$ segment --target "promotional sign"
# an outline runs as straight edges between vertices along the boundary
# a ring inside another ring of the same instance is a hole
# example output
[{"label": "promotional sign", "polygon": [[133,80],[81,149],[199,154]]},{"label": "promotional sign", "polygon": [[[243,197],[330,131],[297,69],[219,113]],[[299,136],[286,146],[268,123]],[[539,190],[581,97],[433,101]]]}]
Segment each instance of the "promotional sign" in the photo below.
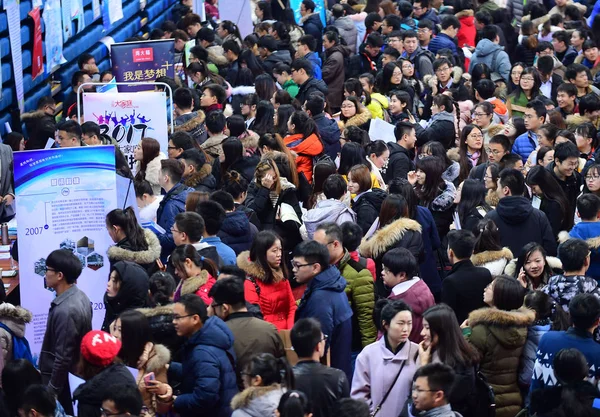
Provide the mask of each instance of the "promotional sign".
[{"label": "promotional sign", "polygon": [[97,123],[100,127],[101,132],[115,139],[123,152],[131,169],[135,168],[134,150],[143,137],[150,137],[156,139],[160,143],[162,152],[166,155],[168,151],[168,130],[165,92],[125,93],[114,93],[110,92],[102,93],[83,93],[83,99],[84,121],[91,121]]},{"label": "promotional sign", "polygon": [[[174,78],[174,40],[159,40],[119,43],[115,43],[111,45],[111,52],[112,70],[117,82],[154,82],[157,78],[165,76]],[[154,90],[153,85],[133,86],[119,86],[119,92],[143,91]]]},{"label": "promotional sign", "polygon": [[[314,12],[319,14],[322,23],[325,28],[326,24],[326,9],[324,0],[313,0],[315,4],[316,8],[315,8]],[[290,0],[290,7],[294,12],[295,19],[298,24],[301,25],[302,16],[300,12],[300,7],[303,0]]]},{"label": "promotional sign", "polygon": [[105,220],[106,214],[117,207],[117,199],[114,146],[98,146],[92,147],[64,148],[18,152],[14,154],[14,172],[19,250],[20,286],[21,305],[32,312],[33,320],[26,328],[26,335],[36,362],[42,345],[49,308],[56,295],[54,291],[45,284],[46,257],[55,249],[65,249],[73,252],[81,262],[83,269],[76,285],[89,297],[93,311],[93,329],[100,329],[105,315],[103,299],[110,270],[106,252],[112,241],[107,232]]},{"label": "promotional sign", "polygon": [[59,0],[47,0],[44,6],[43,14],[43,18],[45,26],[46,69],[48,74],[52,72],[66,61],[63,55],[63,44],[60,2]]},{"label": "promotional sign", "polygon": [[43,46],[42,37],[41,22],[40,9],[36,7],[31,12],[30,10],[29,15],[33,20],[34,24],[33,37],[32,60],[32,80],[43,74]]}]

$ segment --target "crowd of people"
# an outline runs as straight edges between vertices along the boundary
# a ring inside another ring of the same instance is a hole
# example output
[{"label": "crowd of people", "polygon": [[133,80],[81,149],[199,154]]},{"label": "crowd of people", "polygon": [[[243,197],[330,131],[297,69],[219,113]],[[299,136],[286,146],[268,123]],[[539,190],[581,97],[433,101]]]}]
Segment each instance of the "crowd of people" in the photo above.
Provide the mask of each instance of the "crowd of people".
[{"label": "crowd of people", "polygon": [[[28,137],[11,132],[1,146],[2,218],[11,218],[10,152],[43,148],[50,136],[62,147],[115,145],[117,174],[134,189],[137,205],[110,211],[105,222],[113,244],[107,254],[110,264],[102,329],[93,331],[90,300],[77,286],[82,264],[67,250],[52,251],[46,259],[45,284],[55,292],[39,357],[28,354],[24,332],[32,319],[29,310],[0,301],[0,333],[3,400],[0,416],[172,416],[439,417],[592,416],[600,414],[600,287],[600,15],[600,3],[586,0],[347,0],[325,2],[324,10],[312,0],[302,0],[297,22],[287,0],[252,1],[254,32],[242,38],[236,23],[220,19],[216,0],[206,0],[206,22],[191,11],[191,0],[181,0],[173,10],[173,20],[152,31],[151,39],[175,39],[177,77],[156,79],[171,86],[173,106],[167,115],[175,123],[164,155],[158,138],[144,137],[135,150],[135,176],[113,139],[102,134],[98,124],[79,121],[76,92],[63,103],[63,118],[57,125],[56,104],[51,97],[41,98],[36,112],[22,114]],[[99,74],[92,56],[82,54],[72,82],[74,92],[84,81],[113,79],[110,72]],[[371,140],[372,122],[390,123],[390,138]],[[69,372],[85,380],[70,395]],[[155,222],[160,228],[142,229],[144,222]]]}]

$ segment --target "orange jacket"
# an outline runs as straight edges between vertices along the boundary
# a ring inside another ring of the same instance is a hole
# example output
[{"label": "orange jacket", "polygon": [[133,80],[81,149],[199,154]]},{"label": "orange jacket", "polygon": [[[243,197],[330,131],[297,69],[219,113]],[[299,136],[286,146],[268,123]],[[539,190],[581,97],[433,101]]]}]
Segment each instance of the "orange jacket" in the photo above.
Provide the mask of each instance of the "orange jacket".
[{"label": "orange jacket", "polygon": [[308,182],[312,184],[313,165],[313,157],[320,155],[324,149],[321,141],[316,134],[312,134],[306,138],[302,140],[302,134],[293,134],[295,135],[290,135],[284,138],[284,143],[289,149],[297,154],[296,161],[297,168],[299,173],[303,173],[308,181]]}]

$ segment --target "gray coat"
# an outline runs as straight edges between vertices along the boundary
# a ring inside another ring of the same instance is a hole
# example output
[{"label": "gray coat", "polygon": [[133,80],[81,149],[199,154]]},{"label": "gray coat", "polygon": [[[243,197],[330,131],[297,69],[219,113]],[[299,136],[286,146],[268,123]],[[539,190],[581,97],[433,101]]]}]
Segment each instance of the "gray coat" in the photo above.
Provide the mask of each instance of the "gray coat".
[{"label": "gray coat", "polygon": [[[0,196],[3,197],[10,194],[14,195],[13,184],[13,152],[9,145],[0,144]],[[0,207],[0,218],[5,218],[13,216],[15,214],[14,205],[7,205],[1,202]]]},{"label": "gray coat", "polygon": [[86,294],[74,285],[52,301],[47,319],[46,329],[39,359],[39,367],[42,377],[43,384],[48,386],[58,394],[64,387],[68,387],[68,373],[74,371],[79,361],[81,339],[92,329],[92,310],[91,303]]},{"label": "gray coat", "polygon": [[273,416],[279,404],[281,397],[285,391],[279,384],[274,384],[269,386],[249,387],[235,396],[232,401],[231,406],[233,410],[232,417],[258,417]]},{"label": "gray coat", "polygon": [[511,66],[511,63],[507,53],[505,52],[503,47],[487,39],[482,39],[477,45],[470,61],[469,72],[471,73],[473,68],[479,63],[483,63],[487,65],[491,72],[496,72],[508,83]]},{"label": "gray coat", "polygon": [[348,16],[344,16],[339,18],[334,21],[334,25],[339,31],[340,36],[345,40],[347,45],[351,52],[353,54],[357,53],[357,28],[352,19]]}]

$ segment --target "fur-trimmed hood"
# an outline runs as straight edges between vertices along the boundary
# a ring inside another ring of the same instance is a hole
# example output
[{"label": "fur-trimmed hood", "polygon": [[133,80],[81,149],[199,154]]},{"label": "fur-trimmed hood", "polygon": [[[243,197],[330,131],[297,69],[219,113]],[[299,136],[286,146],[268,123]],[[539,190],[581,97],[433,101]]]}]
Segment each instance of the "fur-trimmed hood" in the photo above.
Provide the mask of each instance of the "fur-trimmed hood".
[{"label": "fur-trimmed hood", "polygon": [[[455,88],[461,81],[463,74],[463,69],[455,65],[452,70],[452,80]],[[437,76],[433,75],[424,75],[423,78],[423,83],[431,88],[438,85],[438,81]]]},{"label": "fur-trimmed hood", "polygon": [[[259,408],[266,412],[263,414],[247,413],[250,415],[258,417],[259,416],[263,416],[272,415],[272,411],[278,407],[279,400],[285,391],[280,384],[274,384],[267,386],[253,386],[245,389],[241,392],[235,395],[231,402],[232,411],[243,408],[251,408],[255,412],[259,411]],[[268,412],[269,409],[271,413]]]},{"label": "fur-trimmed hood", "polygon": [[[262,267],[255,262],[250,260],[250,251],[245,251],[240,253],[237,257],[237,266],[243,270],[248,275],[259,280],[264,281],[267,277],[266,273]],[[275,282],[281,282],[284,278],[283,274],[274,273]]]},{"label": "fur-trimmed hood", "polygon": [[499,202],[499,198],[495,190],[493,190],[489,189],[486,194],[485,200],[487,204],[493,207],[497,206]]},{"label": "fur-trimmed hood", "polygon": [[513,254],[507,246],[498,251],[485,251],[471,256],[472,263],[476,266],[480,266],[503,259],[506,259],[507,262],[510,262],[513,258]]},{"label": "fur-trimmed hood", "polygon": [[200,169],[191,175],[184,179],[184,184],[189,187],[195,188],[196,187],[205,180],[208,176],[212,174],[212,166],[206,162]]},{"label": "fur-trimmed hood", "polygon": [[[558,270],[562,270],[562,263],[559,258],[551,256],[546,256],[546,261],[550,267],[553,271]],[[511,276],[515,276],[516,267],[517,259],[515,258],[510,261],[507,265],[505,269],[504,273]]]},{"label": "fur-trimmed hood", "polygon": [[455,16],[459,19],[463,17],[469,17],[474,16],[474,11],[471,9],[465,9],[455,14]]},{"label": "fur-trimmed hood", "polygon": [[498,343],[508,349],[512,349],[521,347],[525,344],[527,337],[527,329],[532,324],[535,319],[535,311],[522,306],[517,310],[506,311],[492,307],[479,309],[474,311],[469,314],[468,322],[470,327],[473,328],[478,325],[484,325]]},{"label": "fur-trimmed hood", "polygon": [[407,231],[412,231],[421,233],[422,229],[420,224],[414,220],[407,218],[400,218],[377,231],[369,240],[363,240],[359,248],[359,252],[366,257],[376,258],[385,252],[397,242],[401,240]]},{"label": "fur-trimmed hood", "polygon": [[504,130],[504,125],[492,123],[491,125],[484,129],[483,130],[484,134],[485,134],[490,138],[499,134],[502,134]]},{"label": "fur-trimmed hood", "polygon": [[34,110],[36,111],[28,112],[21,114],[21,120],[23,121],[40,118],[46,117],[52,117],[44,112],[43,110]]},{"label": "fur-trimmed hood", "polygon": [[111,261],[127,261],[134,262],[141,265],[151,264],[160,258],[161,248],[160,243],[156,235],[151,231],[147,229],[144,229],[144,235],[148,248],[147,250],[137,251],[132,251],[132,250],[117,246],[111,246],[107,251],[107,255]]},{"label": "fur-trimmed hood", "polygon": [[200,110],[184,115],[178,117],[174,122],[180,121],[180,123],[174,125],[174,130],[176,132],[183,131],[188,132],[196,129],[202,125],[205,121],[205,115],[203,111]]},{"label": "fur-trimmed hood", "polygon": [[218,156],[222,155],[223,151],[222,144],[228,137],[223,134],[217,134],[219,135],[209,136],[207,140],[199,146],[207,153],[211,155]]},{"label": "fur-trimmed hood", "polygon": [[195,294],[199,288],[206,284],[210,278],[210,276],[206,270],[202,270],[199,275],[182,280],[181,285],[181,293],[180,291],[181,296],[188,294]]},{"label": "fur-trimmed hood", "polygon": [[171,359],[171,354],[168,348],[161,344],[154,344],[153,349],[153,354],[151,353],[145,365],[145,373],[153,372],[157,373],[160,371],[164,370],[166,365],[170,363]]},{"label": "fur-trimmed hood", "polygon": [[454,148],[450,148],[447,152],[447,156],[451,161],[458,162],[460,163],[460,159],[459,148],[457,147],[452,147]]},{"label": "fur-trimmed hood", "polygon": [[364,108],[361,113],[357,113],[344,122],[340,120],[339,125],[340,125],[340,129],[349,127],[350,126],[356,126],[360,127],[366,123],[371,119],[371,114],[368,109]]},{"label": "fur-trimmed hood", "polygon": [[259,135],[253,131],[248,129],[243,134],[238,137],[242,143],[247,154],[249,153],[254,153],[258,147],[259,139]]},{"label": "fur-trimmed hood", "polygon": [[25,333],[25,325],[31,322],[32,318],[32,314],[30,311],[19,306],[15,306],[9,303],[5,302],[0,305],[0,321],[8,327],[17,337],[24,337]]},{"label": "fur-trimmed hood", "polygon": [[570,114],[572,115],[568,115],[565,121],[569,129],[573,129],[579,125],[583,123],[590,122],[589,118],[579,114]]},{"label": "fur-trimmed hood", "polygon": [[172,315],[174,314],[173,309],[173,304],[162,306],[157,306],[153,308],[141,308],[135,309],[145,315],[147,318],[160,316],[165,315]]}]

